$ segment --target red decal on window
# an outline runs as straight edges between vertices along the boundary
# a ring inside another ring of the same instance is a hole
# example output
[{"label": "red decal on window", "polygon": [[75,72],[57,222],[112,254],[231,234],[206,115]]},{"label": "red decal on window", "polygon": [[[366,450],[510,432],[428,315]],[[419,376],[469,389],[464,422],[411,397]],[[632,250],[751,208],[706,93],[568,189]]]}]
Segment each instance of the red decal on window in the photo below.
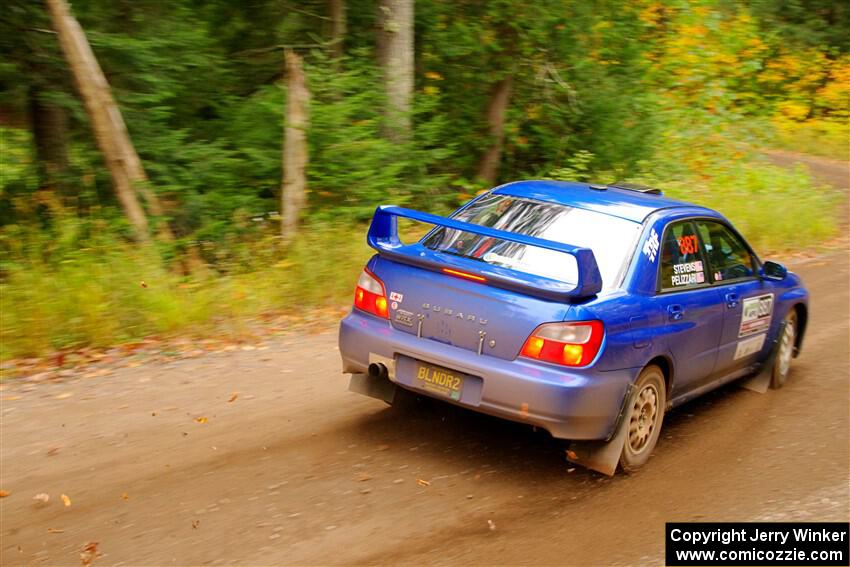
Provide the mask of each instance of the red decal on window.
[{"label": "red decal on window", "polygon": [[682,255],[693,254],[697,254],[697,238],[694,234],[689,236],[678,237],[679,250]]}]

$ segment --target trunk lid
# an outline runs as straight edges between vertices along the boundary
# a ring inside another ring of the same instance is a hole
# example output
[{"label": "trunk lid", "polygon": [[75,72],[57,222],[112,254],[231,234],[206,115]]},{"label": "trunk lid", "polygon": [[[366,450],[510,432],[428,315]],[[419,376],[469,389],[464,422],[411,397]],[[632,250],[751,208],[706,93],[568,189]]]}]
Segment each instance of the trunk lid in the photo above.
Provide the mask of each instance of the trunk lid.
[{"label": "trunk lid", "polygon": [[477,352],[481,343],[482,354],[509,360],[514,359],[533,330],[542,323],[565,320],[570,304],[530,296],[516,291],[474,282],[377,256],[372,271],[384,282],[389,303],[389,313],[392,326],[397,330],[461,348]]}]

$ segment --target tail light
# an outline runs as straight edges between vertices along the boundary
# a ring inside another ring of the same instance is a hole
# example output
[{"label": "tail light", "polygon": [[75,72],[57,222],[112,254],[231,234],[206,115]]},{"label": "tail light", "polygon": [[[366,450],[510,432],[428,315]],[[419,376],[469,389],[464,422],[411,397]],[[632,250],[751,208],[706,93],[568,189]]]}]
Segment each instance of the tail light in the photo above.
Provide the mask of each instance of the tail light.
[{"label": "tail light", "polygon": [[364,311],[382,318],[388,319],[388,308],[386,295],[383,282],[366,269],[364,269],[359,278],[355,292],[354,303],[355,307]]},{"label": "tail light", "polygon": [[588,365],[596,356],[601,345],[604,332],[604,327],[602,321],[585,321],[581,322],[550,323],[541,325],[528,338],[521,351],[521,356],[567,366],[579,367]]}]

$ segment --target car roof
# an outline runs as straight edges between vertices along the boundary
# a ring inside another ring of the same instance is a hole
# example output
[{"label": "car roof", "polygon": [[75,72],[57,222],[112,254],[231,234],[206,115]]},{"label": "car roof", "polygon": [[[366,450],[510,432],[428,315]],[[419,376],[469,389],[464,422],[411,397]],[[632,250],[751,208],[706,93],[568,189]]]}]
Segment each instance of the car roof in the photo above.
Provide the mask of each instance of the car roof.
[{"label": "car roof", "polygon": [[529,180],[508,183],[494,188],[492,193],[533,199],[603,213],[636,222],[642,222],[654,212],[665,209],[688,208],[698,208],[713,216],[717,214],[714,211],[685,202],[667,198],[659,194],[647,193],[636,190],[596,184],[543,180]]}]

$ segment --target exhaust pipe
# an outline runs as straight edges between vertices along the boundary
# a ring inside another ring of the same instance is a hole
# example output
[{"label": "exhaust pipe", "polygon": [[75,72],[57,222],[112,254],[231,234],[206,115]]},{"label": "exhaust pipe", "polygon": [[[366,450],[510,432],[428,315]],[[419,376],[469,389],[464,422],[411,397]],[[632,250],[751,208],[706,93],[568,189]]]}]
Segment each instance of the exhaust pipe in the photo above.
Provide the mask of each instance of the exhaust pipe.
[{"label": "exhaust pipe", "polygon": [[388,369],[384,364],[380,363],[373,363],[375,362],[369,364],[368,369],[368,373],[371,378],[388,379]]}]

